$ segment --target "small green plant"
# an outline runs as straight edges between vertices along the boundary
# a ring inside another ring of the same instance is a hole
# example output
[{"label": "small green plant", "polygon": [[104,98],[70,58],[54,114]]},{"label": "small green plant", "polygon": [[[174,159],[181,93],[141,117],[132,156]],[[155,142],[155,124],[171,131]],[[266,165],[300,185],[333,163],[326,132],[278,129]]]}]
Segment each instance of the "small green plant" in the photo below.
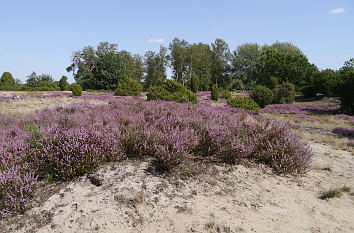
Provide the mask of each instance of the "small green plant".
[{"label": "small green plant", "polygon": [[40,141],[42,137],[42,133],[35,124],[31,123],[24,129],[31,134],[31,136],[27,141],[31,148],[38,148],[38,150],[41,146]]},{"label": "small green plant", "polygon": [[45,183],[50,183],[48,184],[53,183],[55,182],[55,179],[54,179],[52,174],[47,173],[43,175],[43,178],[42,178]]},{"label": "small green plant", "polygon": [[258,113],[259,111],[260,110],[258,105],[252,99],[239,96],[237,96],[233,98],[229,98],[227,101],[227,104],[232,107],[236,108],[240,108]]},{"label": "small green plant", "polygon": [[72,96],[81,96],[82,94],[82,88],[79,84],[75,83],[74,82],[71,86],[72,92]]},{"label": "small green plant", "polygon": [[223,90],[221,94],[222,94],[222,98],[228,99],[231,98],[231,92],[227,90]]},{"label": "small green plant", "polygon": [[218,101],[219,99],[219,91],[218,86],[217,84],[213,84],[211,90],[211,99],[214,100]]},{"label": "small green plant", "polygon": [[341,197],[342,193],[342,191],[337,189],[330,189],[323,191],[320,196],[319,198],[323,200],[336,197]]},{"label": "small green plant", "polygon": [[273,92],[268,88],[264,86],[258,85],[253,89],[250,97],[262,108],[264,108],[266,105],[271,104],[274,98]]},{"label": "small green plant", "polygon": [[347,186],[343,186],[340,190],[343,192],[350,192],[351,190],[351,188]]}]

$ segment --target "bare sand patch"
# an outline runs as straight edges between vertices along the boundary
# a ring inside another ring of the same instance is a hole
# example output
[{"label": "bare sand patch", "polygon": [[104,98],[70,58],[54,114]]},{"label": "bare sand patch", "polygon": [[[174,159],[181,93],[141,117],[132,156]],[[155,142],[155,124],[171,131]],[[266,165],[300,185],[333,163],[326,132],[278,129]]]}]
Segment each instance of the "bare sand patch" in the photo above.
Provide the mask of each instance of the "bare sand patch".
[{"label": "bare sand patch", "polygon": [[[161,177],[148,172],[149,161],[128,161],[123,163],[103,165],[96,173],[105,178],[102,186],[97,187],[93,185],[84,177],[64,185],[58,192],[22,216],[15,217],[12,221],[0,224],[0,229],[9,232],[126,232],[354,232],[354,196],[346,192],[342,197],[325,200],[319,199],[320,192],[329,188],[339,188],[345,185],[354,189],[354,159],[350,152],[332,149],[328,146],[312,142],[311,145],[316,153],[313,163],[313,170],[302,176],[284,176],[275,174],[268,168],[262,165],[225,167],[218,166],[216,173],[199,175],[192,178],[182,179],[174,177]],[[331,169],[327,169],[330,164]]]},{"label": "bare sand patch", "polygon": [[0,114],[7,115],[17,115],[31,113],[48,108],[53,108],[57,106],[63,106],[75,103],[87,102],[93,104],[106,104],[108,103],[103,101],[97,100],[86,100],[77,98],[67,97],[61,97],[47,98],[35,97],[33,98],[29,98],[17,100],[12,100],[0,102]]}]

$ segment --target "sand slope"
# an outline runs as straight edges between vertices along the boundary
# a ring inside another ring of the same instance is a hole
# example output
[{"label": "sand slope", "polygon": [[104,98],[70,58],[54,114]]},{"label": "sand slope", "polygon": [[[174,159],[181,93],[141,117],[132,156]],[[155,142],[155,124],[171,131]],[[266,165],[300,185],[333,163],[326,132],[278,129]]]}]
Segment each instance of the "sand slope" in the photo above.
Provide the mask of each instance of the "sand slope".
[{"label": "sand slope", "polygon": [[183,180],[175,177],[164,178],[147,172],[148,162],[129,161],[118,164],[109,164],[100,168],[96,173],[105,178],[101,187],[93,186],[86,177],[62,186],[62,188],[43,203],[29,211],[23,216],[19,216],[2,222],[0,230],[11,232],[171,232],[354,232],[354,196],[344,192],[343,197],[324,200],[318,198],[320,192],[325,189],[341,187],[345,185],[354,188],[354,156],[349,152],[334,150],[322,144],[310,143],[316,153],[311,171],[300,177],[275,175],[270,169],[260,165],[249,167],[239,165],[231,168],[217,167],[217,173],[205,174]]}]

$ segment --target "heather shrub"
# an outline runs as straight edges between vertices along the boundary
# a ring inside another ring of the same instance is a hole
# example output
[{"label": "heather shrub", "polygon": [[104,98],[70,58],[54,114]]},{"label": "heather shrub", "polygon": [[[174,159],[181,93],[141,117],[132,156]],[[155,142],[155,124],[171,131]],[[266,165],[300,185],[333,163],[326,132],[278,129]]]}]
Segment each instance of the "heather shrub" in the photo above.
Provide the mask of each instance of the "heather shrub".
[{"label": "heather shrub", "polygon": [[228,90],[223,90],[221,94],[222,94],[222,98],[228,99],[231,98],[231,92]]},{"label": "heather shrub", "polygon": [[[151,157],[159,167],[171,172],[185,164],[193,167],[194,161],[201,161],[217,163],[238,163],[244,160],[251,160],[263,163],[281,173],[302,173],[307,171],[311,163],[312,153],[306,143],[302,142],[294,131],[295,127],[287,122],[274,120],[239,109],[227,107],[216,107],[159,101],[149,102],[138,99],[116,98],[112,95],[104,94],[95,94],[90,98],[109,99],[109,104],[97,106],[86,103],[73,104],[28,115],[24,117],[0,117],[0,212],[23,212],[29,206],[31,196],[38,178],[46,182],[69,180],[92,171],[101,164],[110,161],[116,161],[126,158],[140,158],[146,156]],[[89,98],[87,94],[80,98]]]},{"label": "heather shrub", "polygon": [[118,83],[117,89],[115,91],[115,95],[122,96],[136,96],[140,95],[143,90],[143,86],[136,80],[134,80],[129,78],[125,78],[125,79]]},{"label": "heather shrub", "polygon": [[182,103],[187,102],[197,103],[198,102],[196,94],[195,94],[189,90],[181,84],[171,80],[166,80],[168,81],[160,81],[157,86],[153,86],[148,89],[147,98],[148,101],[153,100],[157,100],[174,101]]},{"label": "heather shrub", "polygon": [[211,99],[214,100],[218,101],[219,99],[219,91],[218,86],[217,84],[213,84],[211,88]]},{"label": "heather shrub", "polygon": [[256,143],[257,151],[255,154],[255,159],[270,166],[275,170],[281,173],[302,173],[308,171],[310,168],[313,154],[309,146],[304,143],[306,142],[299,140],[299,136],[294,132],[294,128],[288,123],[284,121],[273,120],[267,119],[264,123],[259,125],[257,141]]},{"label": "heather shrub", "polygon": [[71,86],[72,91],[72,95],[75,96],[81,96],[82,94],[82,89],[80,85],[76,83],[73,83]]},{"label": "heather shrub", "polygon": [[117,140],[113,138],[110,132],[99,131],[86,129],[74,129],[64,130],[61,128],[53,128],[41,141],[41,148],[32,150],[31,153],[31,160],[38,175],[42,178],[49,176],[56,180],[67,180],[86,174],[91,171],[102,163],[108,161],[121,159],[122,155]]},{"label": "heather shrub", "polygon": [[274,102],[278,104],[289,104],[293,103],[295,95],[295,86],[292,84],[288,82],[286,82],[281,85],[276,86],[274,90]]},{"label": "heather shrub", "polygon": [[228,99],[227,102],[228,105],[234,108],[239,108],[251,111],[258,113],[259,111],[260,110],[258,105],[251,99],[245,97],[237,96],[236,97]]},{"label": "heather shrub", "polygon": [[264,86],[258,85],[253,89],[251,94],[250,97],[262,108],[264,108],[266,105],[271,104],[274,98],[273,92],[268,88]]},{"label": "heather shrub", "polygon": [[[30,200],[32,192],[34,191],[37,183],[37,178],[33,170],[30,169],[30,165],[27,160],[27,151],[28,147],[25,141],[28,135],[23,131],[16,127],[11,127],[4,131],[0,130],[0,216],[18,212],[22,213],[30,207]],[[6,121],[11,124],[11,118]],[[0,123],[0,129],[2,128]]]},{"label": "heather shrub", "polygon": [[346,136],[354,137],[354,129],[349,129],[341,127],[337,127],[333,129],[332,132],[339,135]]}]

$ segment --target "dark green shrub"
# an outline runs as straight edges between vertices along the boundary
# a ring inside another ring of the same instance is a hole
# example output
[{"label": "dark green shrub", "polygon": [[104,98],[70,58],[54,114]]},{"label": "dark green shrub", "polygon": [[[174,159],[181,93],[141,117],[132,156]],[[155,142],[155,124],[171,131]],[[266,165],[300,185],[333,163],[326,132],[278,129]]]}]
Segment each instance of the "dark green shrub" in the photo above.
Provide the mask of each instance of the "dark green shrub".
[{"label": "dark green shrub", "polygon": [[258,113],[259,111],[260,110],[258,105],[252,99],[244,97],[238,96],[237,96],[233,98],[229,98],[227,101],[227,104],[232,107],[236,108],[240,108]]},{"label": "dark green shrub", "polygon": [[341,100],[341,106],[344,111],[349,114],[354,114],[354,70],[346,73],[341,76],[342,82],[339,87],[338,94]]},{"label": "dark green shrub", "polygon": [[28,86],[30,85],[23,85],[22,90],[27,91],[60,91],[60,87],[56,83],[48,81],[46,81],[42,80],[44,81],[39,81],[35,84],[37,85]]},{"label": "dark green shrub", "polygon": [[228,84],[226,84],[224,88],[224,90],[231,91],[231,86]]},{"label": "dark green shrub", "polygon": [[270,77],[269,81],[268,86],[270,89],[274,89],[277,85],[279,85],[278,79],[276,77],[272,76],[273,77]]},{"label": "dark green shrub", "polygon": [[191,89],[193,93],[197,93],[199,89],[199,79],[197,75],[192,75],[191,80]]},{"label": "dark green shrub", "polygon": [[232,90],[243,90],[247,89],[243,82],[241,81],[243,80],[238,79],[235,79],[231,80],[231,86]]},{"label": "dark green shrub", "polygon": [[187,89],[186,87],[181,84],[171,80],[167,80],[165,81],[159,81],[156,86],[152,86],[148,89],[147,98],[148,101],[153,100],[160,100],[181,102],[190,102],[194,103],[194,104],[198,102],[196,94]]},{"label": "dark green shrub", "polygon": [[10,86],[14,86],[15,85],[15,81],[11,73],[9,72],[4,72],[1,77],[0,80],[0,87]]},{"label": "dark green shrub", "polygon": [[131,79],[129,78],[125,78],[123,81],[119,82],[116,91],[115,89],[115,94],[119,96],[136,96],[140,95],[143,90],[143,86],[136,80]]},{"label": "dark green shrub", "polygon": [[314,97],[316,96],[318,91],[316,87],[312,84],[309,85],[304,87],[301,91],[304,97]]},{"label": "dark green shrub", "polygon": [[218,101],[219,99],[219,91],[218,86],[217,84],[213,84],[211,90],[211,99],[214,100]]},{"label": "dark green shrub", "polygon": [[292,84],[288,82],[286,82],[281,85],[277,85],[274,90],[274,102],[278,104],[289,104],[293,103],[295,95],[295,85]]},{"label": "dark green shrub", "polygon": [[258,85],[253,89],[250,97],[262,108],[264,108],[264,107],[272,102],[274,98],[273,92],[268,88],[264,86]]},{"label": "dark green shrub", "polygon": [[228,99],[231,98],[231,92],[228,90],[223,90],[221,94],[222,94],[222,98]]},{"label": "dark green shrub", "polygon": [[59,86],[61,91],[69,90],[70,88],[70,86],[68,82],[67,83],[67,78],[66,76],[62,76],[62,77],[59,82]]},{"label": "dark green shrub", "polygon": [[80,85],[76,83],[73,83],[71,86],[72,91],[72,95],[75,96],[81,96],[82,94],[82,89]]},{"label": "dark green shrub", "polygon": [[317,88],[318,92],[326,96],[330,97],[334,97],[337,92],[337,88],[338,88],[340,82],[339,75],[334,71],[330,69],[326,69],[313,75],[313,88]]}]

